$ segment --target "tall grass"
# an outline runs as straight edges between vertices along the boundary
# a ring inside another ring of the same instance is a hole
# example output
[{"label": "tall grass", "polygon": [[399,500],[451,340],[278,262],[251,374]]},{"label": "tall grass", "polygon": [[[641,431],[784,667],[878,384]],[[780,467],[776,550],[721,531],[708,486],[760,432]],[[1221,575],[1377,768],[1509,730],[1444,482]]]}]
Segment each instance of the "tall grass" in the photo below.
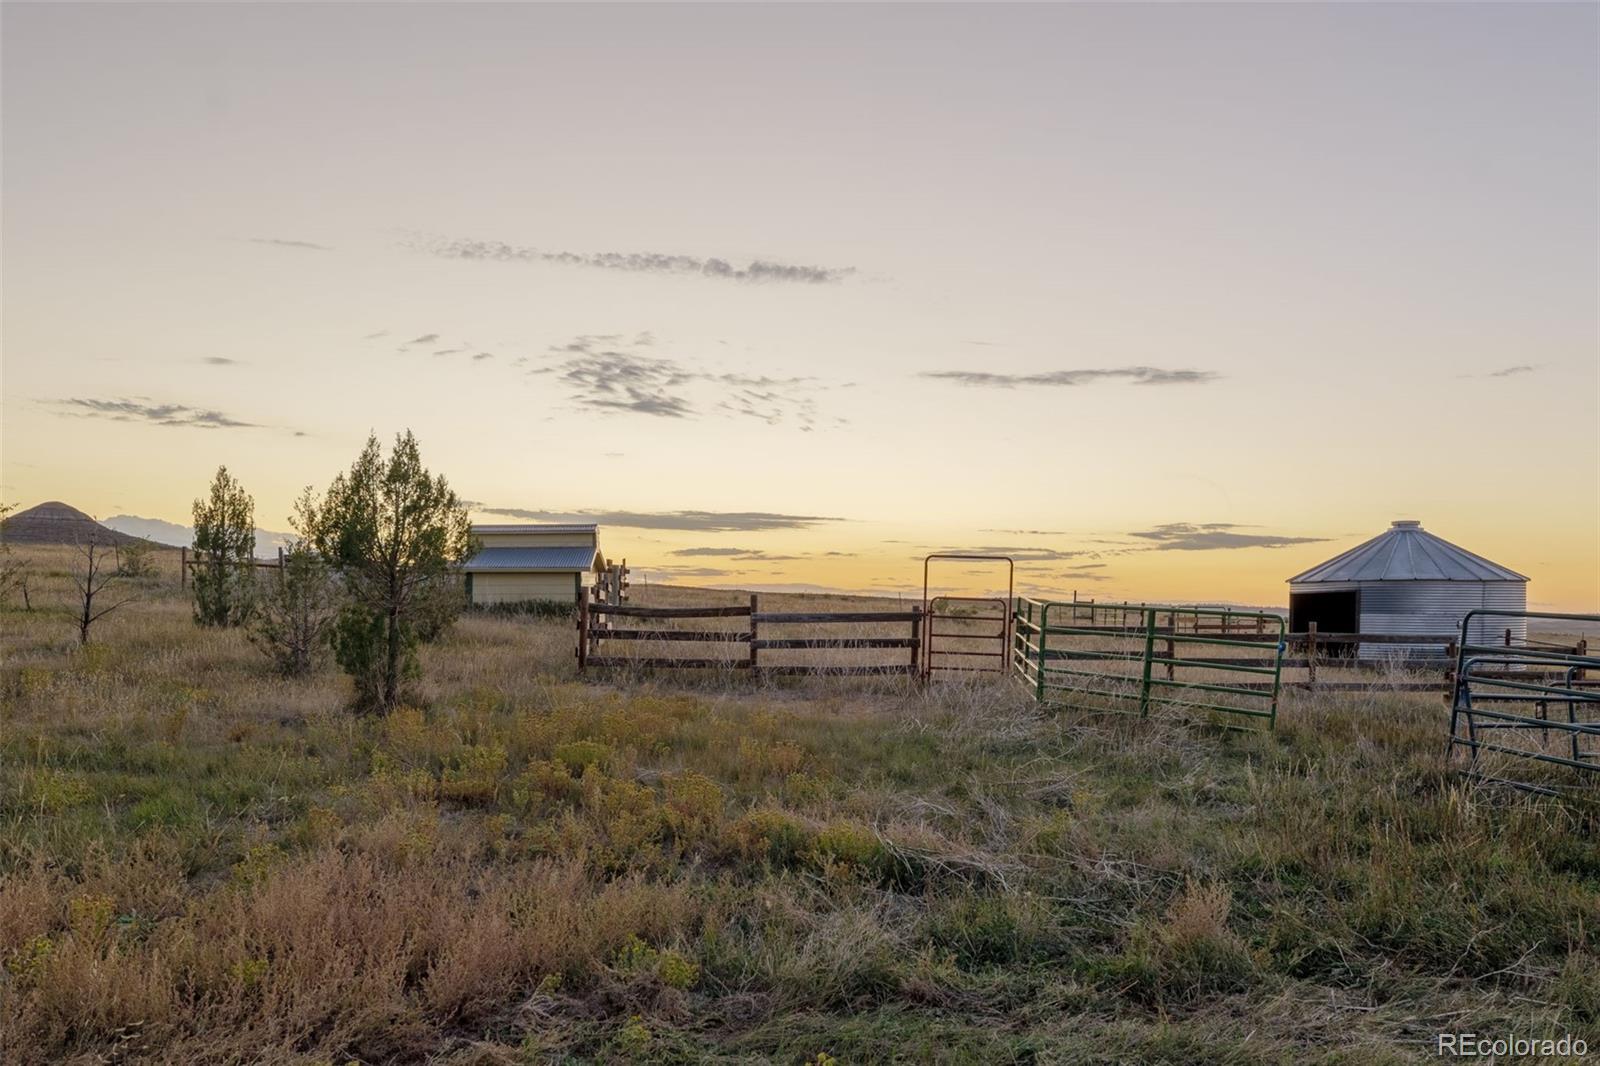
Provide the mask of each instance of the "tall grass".
[{"label": "tall grass", "polygon": [[1398,1062],[1431,1059],[1437,1030],[1600,1037],[1600,818],[1594,809],[1465,783],[1443,761],[1444,706],[1436,697],[1370,693],[1288,698],[1275,735],[1243,734],[1117,714],[1042,711],[1015,685],[970,676],[935,685],[646,678],[581,683],[574,678],[571,625],[532,617],[470,616],[424,655],[424,675],[411,704],[379,720],[351,718],[340,676],[281,681],[238,633],[194,628],[170,570],[142,580],[144,597],[78,650],[45,552],[31,612],[0,613],[0,1062],[659,1062]]}]

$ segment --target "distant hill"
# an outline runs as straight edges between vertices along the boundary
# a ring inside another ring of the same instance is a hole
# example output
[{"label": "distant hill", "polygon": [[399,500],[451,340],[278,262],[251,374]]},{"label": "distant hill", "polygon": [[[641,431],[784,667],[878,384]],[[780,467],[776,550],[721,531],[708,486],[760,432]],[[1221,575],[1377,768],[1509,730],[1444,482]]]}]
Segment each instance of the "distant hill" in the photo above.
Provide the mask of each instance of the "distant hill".
[{"label": "distant hill", "polygon": [[90,542],[107,545],[155,544],[150,540],[111,529],[97,522],[89,515],[60,501],[49,501],[13,515],[0,524],[0,539],[9,544],[74,544]]},{"label": "distant hill", "polygon": [[[183,547],[193,545],[193,529],[189,526],[166,520],[123,514],[109,517],[101,523],[111,529],[167,545]],[[255,552],[258,557],[271,558],[279,547],[289,547],[294,537],[292,533],[255,528]]]}]

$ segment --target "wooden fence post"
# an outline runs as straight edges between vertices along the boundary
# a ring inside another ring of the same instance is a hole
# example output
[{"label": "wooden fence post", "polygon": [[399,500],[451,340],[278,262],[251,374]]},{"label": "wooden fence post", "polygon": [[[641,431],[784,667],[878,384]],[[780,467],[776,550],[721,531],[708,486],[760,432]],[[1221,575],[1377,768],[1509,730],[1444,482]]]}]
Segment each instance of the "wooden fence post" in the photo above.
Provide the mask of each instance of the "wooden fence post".
[{"label": "wooden fence post", "polygon": [[1308,687],[1314,687],[1316,683],[1316,671],[1317,639],[1318,627],[1316,622],[1312,621],[1308,625],[1306,640],[1306,652],[1308,675]]},{"label": "wooden fence post", "polygon": [[579,674],[583,673],[587,663],[589,607],[588,598],[588,588],[584,588],[580,591],[577,621],[577,669]]},{"label": "wooden fence post", "polygon": [[932,670],[923,669],[921,634],[922,612],[921,605],[912,607],[910,661],[909,668],[912,675],[926,678]]},{"label": "wooden fence post", "polygon": [[185,588],[187,583],[188,561],[188,547],[180,547],[180,588]]},{"label": "wooden fence post", "polygon": [[278,579],[281,586],[284,580],[284,571],[285,555],[284,548],[280,545],[277,549],[277,553]]},{"label": "wooden fence post", "polygon": [[759,604],[757,593],[751,593],[750,601],[749,632],[750,636],[749,653],[749,666],[754,676],[758,670],[758,623],[757,616]]}]

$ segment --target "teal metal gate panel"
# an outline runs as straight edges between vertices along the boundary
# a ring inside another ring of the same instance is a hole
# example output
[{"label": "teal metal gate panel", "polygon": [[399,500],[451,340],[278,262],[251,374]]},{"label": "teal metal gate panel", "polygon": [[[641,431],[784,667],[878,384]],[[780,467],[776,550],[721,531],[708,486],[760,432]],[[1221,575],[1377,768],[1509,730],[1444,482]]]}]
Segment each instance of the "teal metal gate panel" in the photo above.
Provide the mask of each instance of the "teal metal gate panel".
[{"label": "teal metal gate panel", "polygon": [[1275,727],[1287,623],[1277,614],[1217,608],[1041,601],[1023,597],[1014,601],[1012,667],[1041,701],[1115,709],[1136,706],[1143,717],[1154,708],[1188,708],[1223,715],[1225,725],[1242,718]]},{"label": "teal metal gate panel", "polygon": [[[1578,633],[1591,632],[1600,622],[1600,616],[1480,609],[1463,616],[1452,689],[1449,753],[1464,752],[1468,761],[1465,771],[1471,776],[1540,793],[1552,793],[1600,785],[1600,656],[1591,654],[1585,637],[1569,645],[1526,637],[1529,618]],[[1504,643],[1482,643],[1482,633],[1504,631]]]}]

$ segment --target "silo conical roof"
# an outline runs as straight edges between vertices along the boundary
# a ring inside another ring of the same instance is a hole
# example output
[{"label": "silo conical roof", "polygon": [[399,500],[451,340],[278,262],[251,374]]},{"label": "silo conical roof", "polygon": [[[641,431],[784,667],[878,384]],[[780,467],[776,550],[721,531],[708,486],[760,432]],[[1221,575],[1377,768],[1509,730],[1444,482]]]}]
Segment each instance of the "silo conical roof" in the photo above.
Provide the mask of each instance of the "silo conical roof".
[{"label": "silo conical roof", "polygon": [[1380,535],[1327,561],[1288,579],[1291,584],[1336,583],[1355,583],[1387,581],[1527,581],[1527,577],[1477,555],[1424,530],[1418,521],[1401,519]]}]

